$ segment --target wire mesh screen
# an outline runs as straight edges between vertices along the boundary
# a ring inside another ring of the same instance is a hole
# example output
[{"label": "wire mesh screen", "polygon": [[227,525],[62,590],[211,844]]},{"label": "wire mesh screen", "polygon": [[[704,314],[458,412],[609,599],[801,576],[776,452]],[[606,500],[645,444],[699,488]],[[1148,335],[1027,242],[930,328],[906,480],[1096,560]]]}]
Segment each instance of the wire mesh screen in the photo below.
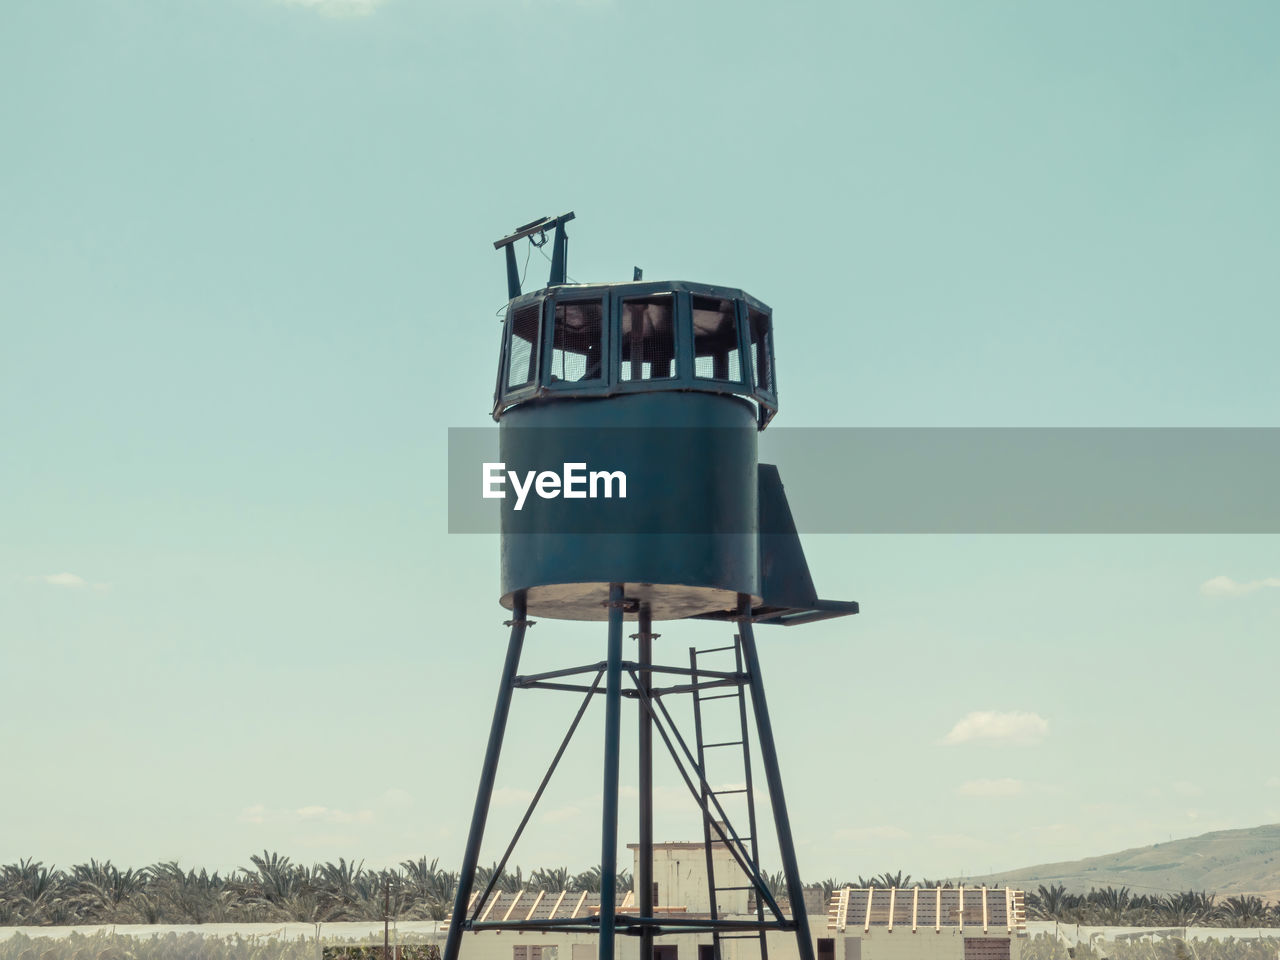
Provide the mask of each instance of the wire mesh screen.
[{"label": "wire mesh screen", "polygon": [[695,376],[700,378],[742,382],[742,372],[737,321],[734,301],[715,298],[694,296],[692,301],[695,365]]},{"label": "wire mesh screen", "polygon": [[531,383],[536,378],[541,305],[537,304],[518,309],[511,320],[507,350],[508,360],[506,386],[508,390],[519,388]]},{"label": "wire mesh screen", "polygon": [[969,938],[964,938],[963,951],[964,960],[1010,960],[1010,940],[1002,938],[997,939]]},{"label": "wire mesh screen", "polygon": [[984,919],[984,891],[980,888],[964,888],[963,921],[964,925],[982,927]]},{"label": "wire mesh screen", "polygon": [[602,375],[602,349],[603,313],[601,300],[577,302],[560,302],[556,304],[553,339],[551,373],[553,381],[579,382],[599,379]]},{"label": "wire mesh screen", "polygon": [[893,926],[911,926],[916,898],[916,891],[913,887],[894,890],[892,913]]},{"label": "wire mesh screen", "polygon": [[919,893],[918,899],[915,903],[916,909],[916,923],[923,927],[933,927],[938,921],[938,913],[937,908],[939,899],[936,888],[922,888]]},{"label": "wire mesh screen", "polygon": [[673,378],[676,374],[673,298],[670,294],[648,298],[623,301],[620,322],[621,344],[620,380],[633,381]]},{"label": "wire mesh screen", "polygon": [[774,385],[771,358],[770,316],[763,312],[751,309],[748,316],[753,362],[754,388],[773,393]]}]

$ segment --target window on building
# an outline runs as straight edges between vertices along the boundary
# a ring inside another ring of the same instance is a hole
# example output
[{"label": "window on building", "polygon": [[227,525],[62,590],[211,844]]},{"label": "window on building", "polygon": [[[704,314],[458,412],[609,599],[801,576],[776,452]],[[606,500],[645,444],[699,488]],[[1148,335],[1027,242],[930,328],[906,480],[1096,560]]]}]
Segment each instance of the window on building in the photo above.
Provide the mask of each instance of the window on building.
[{"label": "window on building", "polygon": [[695,363],[695,377],[742,383],[742,372],[736,311],[734,301],[709,297],[693,296],[692,301]]},{"label": "window on building", "polygon": [[673,378],[676,374],[676,345],[672,294],[667,294],[654,297],[623,300],[620,321],[620,381],[635,381]]},{"label": "window on building", "polygon": [[551,363],[551,382],[580,382],[598,380],[602,378],[603,313],[601,300],[576,302],[556,302]]}]

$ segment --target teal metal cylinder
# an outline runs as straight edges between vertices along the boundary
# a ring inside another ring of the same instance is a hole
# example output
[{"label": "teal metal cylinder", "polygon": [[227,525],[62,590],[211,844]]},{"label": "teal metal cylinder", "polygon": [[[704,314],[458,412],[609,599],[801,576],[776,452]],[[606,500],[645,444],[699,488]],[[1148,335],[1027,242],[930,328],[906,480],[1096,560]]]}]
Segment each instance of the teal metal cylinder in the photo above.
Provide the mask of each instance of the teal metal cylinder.
[{"label": "teal metal cylinder", "polygon": [[566,463],[584,464],[586,470],[625,474],[626,496],[596,499],[540,498],[532,492],[518,511],[516,498],[508,494],[501,503],[501,603],[509,609],[517,592],[525,591],[529,616],[575,620],[607,620],[609,583],[624,583],[627,599],[647,603],[655,621],[735,609],[740,593],[760,601],[758,550],[757,411],[750,401],[735,395],[678,391],[656,391],[596,398],[548,398],[524,402],[503,412],[499,426],[502,463],[522,476],[532,470],[560,471]]}]

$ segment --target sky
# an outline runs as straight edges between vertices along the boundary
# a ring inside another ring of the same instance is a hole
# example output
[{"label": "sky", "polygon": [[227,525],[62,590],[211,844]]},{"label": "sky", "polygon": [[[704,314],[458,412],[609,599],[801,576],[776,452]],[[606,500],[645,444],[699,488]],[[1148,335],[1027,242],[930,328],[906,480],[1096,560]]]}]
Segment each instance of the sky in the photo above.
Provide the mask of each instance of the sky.
[{"label": "sky", "polygon": [[[781,410],[774,427],[1279,427],[1280,248],[1278,8],[1272,3],[779,3],[604,0],[9,0],[0,10],[0,659],[4,681],[0,860],[238,867],[266,848],[306,863],[348,857],[376,867],[424,856],[458,867],[505,646],[495,536],[446,533],[446,430],[488,425],[506,277],[491,242],[525,221],[573,209],[568,273],[579,280],[687,279],[741,286],[774,308]],[[803,876],[845,878],[899,868],[917,877],[972,875],[1280,820],[1276,677],[1280,672],[1280,555],[1276,536],[805,535],[806,552],[822,596],[860,600],[860,616],[758,636]],[[513,862],[580,870],[599,861],[600,714],[589,714]],[[496,859],[577,703],[532,693],[517,697],[483,860]],[[544,621],[530,635],[528,666],[589,662],[603,655],[602,627]],[[668,769],[660,772],[658,839],[696,839],[699,817]],[[663,624],[671,657],[726,637],[716,624]],[[634,717],[624,724],[623,842],[634,840]]]}]

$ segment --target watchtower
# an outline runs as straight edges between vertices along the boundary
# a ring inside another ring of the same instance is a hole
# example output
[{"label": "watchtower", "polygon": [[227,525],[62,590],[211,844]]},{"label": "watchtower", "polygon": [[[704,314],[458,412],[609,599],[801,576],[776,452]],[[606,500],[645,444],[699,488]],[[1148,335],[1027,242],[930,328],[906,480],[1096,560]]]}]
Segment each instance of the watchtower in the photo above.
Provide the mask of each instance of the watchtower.
[{"label": "watchtower", "polygon": [[[613,960],[616,933],[638,936],[641,960],[652,960],[654,937],[667,933],[710,932],[718,960],[722,940],[758,937],[763,959],[769,930],[794,931],[801,960],[815,960],[753,630],[755,624],[790,626],[857,613],[856,602],[818,600],[776,467],[757,462],[757,438],[778,411],[772,309],[737,288],[681,281],[643,281],[639,269],[631,282],[570,284],[567,272],[567,214],[528,223],[494,244],[505,252],[509,292],[492,414],[499,426],[502,465],[528,477],[525,501],[503,496],[500,603],[511,611],[509,642],[443,960],[457,960],[464,931],[493,929],[598,932],[600,960]],[[600,914],[562,919],[485,919],[484,905],[589,705],[595,696],[604,696],[603,795]],[[583,701],[486,890],[473,897],[475,875],[513,692],[517,689],[546,689],[579,693]],[[704,917],[665,914],[653,904],[653,736],[656,731],[702,814],[709,909]],[[607,621],[606,657],[600,662],[531,675],[518,674],[524,636],[532,617]],[[637,702],[639,771],[637,870],[635,908],[619,909],[616,897],[620,731],[623,699]],[[690,618],[735,623],[733,643],[710,650],[689,649],[687,663],[653,662],[654,621]],[[754,728],[786,879],[786,911],[766,885],[758,860],[750,732]],[[553,245],[547,286],[524,294],[514,246],[523,241]],[[706,772],[712,750],[741,749],[744,786],[717,790]],[[705,701],[735,701],[735,734],[727,741],[708,742],[702,727]],[[667,702],[692,698],[693,742],[678,729]],[[747,823],[734,824],[725,811],[726,793],[743,794]],[[735,865],[730,883],[716,884],[716,865],[727,851]],[[746,901],[750,892],[755,916],[727,916],[722,904]],[[636,658],[623,659],[626,621],[635,622]],[[726,666],[708,666],[708,657],[719,654]],[[537,497],[527,498],[536,473]]]}]

